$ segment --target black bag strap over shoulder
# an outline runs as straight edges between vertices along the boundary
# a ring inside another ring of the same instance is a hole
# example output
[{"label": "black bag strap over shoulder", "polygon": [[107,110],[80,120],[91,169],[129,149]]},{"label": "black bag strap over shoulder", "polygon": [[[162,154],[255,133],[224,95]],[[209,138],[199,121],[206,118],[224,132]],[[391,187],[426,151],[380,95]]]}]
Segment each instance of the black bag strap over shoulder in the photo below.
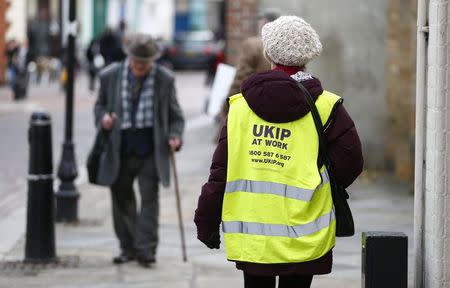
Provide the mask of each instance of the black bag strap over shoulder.
[{"label": "black bag strap over shoulder", "polygon": [[351,211],[347,201],[349,196],[345,188],[336,181],[328,153],[327,142],[326,144],[324,133],[324,128],[314,100],[309,92],[301,83],[297,82],[298,86],[304,95],[309,106],[318,135],[319,143],[319,155],[323,158],[323,162],[326,167],[328,174],[331,187],[331,192],[335,211],[336,223],[336,236],[341,237],[348,237],[354,235],[354,223]]},{"label": "black bag strap over shoulder", "polygon": [[324,162],[327,167],[328,170],[329,168],[329,162],[327,150],[327,145],[323,135],[324,131],[324,129],[320,115],[315,104],[315,102],[308,90],[299,82],[297,82],[298,86],[301,90],[303,94],[304,94],[310,108],[310,109],[316,129],[318,133],[319,143],[319,151],[320,151],[319,155],[320,155],[324,158],[323,164]]}]

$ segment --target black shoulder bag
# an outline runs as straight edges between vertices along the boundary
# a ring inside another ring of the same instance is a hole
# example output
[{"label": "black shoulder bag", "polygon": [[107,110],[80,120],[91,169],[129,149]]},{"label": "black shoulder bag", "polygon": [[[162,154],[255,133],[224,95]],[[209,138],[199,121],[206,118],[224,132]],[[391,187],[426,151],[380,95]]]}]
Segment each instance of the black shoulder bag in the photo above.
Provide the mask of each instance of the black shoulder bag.
[{"label": "black shoulder bag", "polygon": [[[104,130],[101,126],[97,132],[93,146],[89,152],[86,165],[88,174],[88,179],[91,184],[101,185],[103,184],[99,183],[97,178],[100,165],[100,161],[103,153],[104,153],[109,140],[109,136],[110,132]],[[114,103],[114,99],[109,103],[107,113],[111,113],[113,111]]]},{"label": "black shoulder bag", "polygon": [[97,179],[100,164],[100,160],[102,155],[105,150],[105,146],[107,142],[108,133],[101,128],[100,128],[96,135],[93,147],[91,149],[88,155],[87,162],[88,179],[91,184],[95,184],[100,185]]},{"label": "black shoulder bag", "polygon": [[354,235],[354,223],[351,211],[347,201],[349,195],[343,186],[336,181],[328,153],[327,146],[324,136],[324,130],[321,119],[316,107],[314,100],[306,88],[300,83],[297,84],[305,96],[311,111],[312,116],[319,136],[319,153],[324,159],[324,163],[328,172],[333,202],[335,211],[336,223],[336,237],[348,237]]}]

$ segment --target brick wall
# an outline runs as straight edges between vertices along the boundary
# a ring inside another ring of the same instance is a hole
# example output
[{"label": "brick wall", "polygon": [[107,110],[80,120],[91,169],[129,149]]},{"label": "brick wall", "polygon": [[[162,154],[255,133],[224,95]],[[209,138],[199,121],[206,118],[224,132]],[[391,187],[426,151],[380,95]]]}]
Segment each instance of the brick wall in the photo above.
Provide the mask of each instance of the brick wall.
[{"label": "brick wall", "polygon": [[417,0],[392,0],[388,2],[388,32],[387,44],[388,48],[386,68],[386,134],[386,158],[387,168],[394,171],[397,178],[408,181],[412,185],[413,181],[414,167],[414,151],[415,101],[416,37]]},{"label": "brick wall", "polygon": [[6,29],[7,31],[9,25],[6,20],[6,12],[10,4],[9,1],[4,0],[0,0],[0,54],[0,84],[4,83],[5,79],[7,64],[7,60],[5,56],[6,46],[6,42],[5,44],[6,38]]},{"label": "brick wall", "polygon": [[236,64],[238,60],[242,40],[250,36],[256,35],[257,31],[257,22],[256,18],[258,2],[257,0],[227,0],[226,5],[226,62],[232,65]]}]

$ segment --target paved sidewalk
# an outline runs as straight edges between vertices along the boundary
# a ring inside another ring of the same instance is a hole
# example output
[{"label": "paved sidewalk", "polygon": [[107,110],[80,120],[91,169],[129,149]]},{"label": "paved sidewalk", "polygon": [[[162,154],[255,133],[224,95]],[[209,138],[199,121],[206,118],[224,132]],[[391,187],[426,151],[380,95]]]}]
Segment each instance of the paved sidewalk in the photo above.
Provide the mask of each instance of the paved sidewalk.
[{"label": "paved sidewalk", "polygon": [[[243,287],[242,274],[234,268],[234,264],[226,261],[223,249],[214,251],[206,248],[196,238],[196,232],[192,219],[201,185],[207,180],[211,156],[214,148],[212,140],[214,130],[211,124],[201,121],[191,123],[187,130],[184,150],[177,155],[177,159],[182,197],[182,202],[188,250],[188,263],[182,263],[174,191],[170,189],[163,189],[160,193],[161,216],[160,220],[160,246],[158,252],[157,264],[153,268],[145,269],[134,263],[118,266],[111,264],[111,258],[118,253],[117,242],[114,236],[111,222],[110,199],[109,190],[85,184],[78,187],[81,194],[79,215],[81,220],[79,225],[66,225],[60,224],[56,225],[57,253],[63,259],[70,259],[68,267],[62,267],[27,270],[0,270],[0,287],[19,287],[23,288],[34,287],[183,287],[197,288],[210,287]],[[352,196],[351,202],[357,226],[357,237],[338,239],[334,255],[334,269],[332,274],[313,278],[313,287],[361,287],[361,255],[360,232],[365,231],[404,231],[409,237],[410,264],[412,259],[413,200],[404,187],[382,179],[370,180],[366,175],[350,189]],[[22,260],[24,251],[24,240],[22,239],[13,247],[4,260]]]}]

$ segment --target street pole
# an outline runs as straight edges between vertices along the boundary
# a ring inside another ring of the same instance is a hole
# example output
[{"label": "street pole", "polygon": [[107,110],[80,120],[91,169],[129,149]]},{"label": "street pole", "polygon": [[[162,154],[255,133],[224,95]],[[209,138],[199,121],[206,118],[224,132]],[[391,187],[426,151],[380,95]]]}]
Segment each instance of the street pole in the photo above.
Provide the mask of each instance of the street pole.
[{"label": "street pole", "polygon": [[78,176],[74,150],[73,135],[73,106],[74,84],[75,45],[75,39],[77,31],[76,14],[76,0],[70,0],[69,9],[68,37],[67,58],[66,108],[65,115],[65,139],[63,145],[62,155],[58,170],[58,177],[62,181],[56,194],[56,222],[78,222],[78,217],[77,213],[78,207],[78,202],[79,194],[74,184],[74,179]]}]

